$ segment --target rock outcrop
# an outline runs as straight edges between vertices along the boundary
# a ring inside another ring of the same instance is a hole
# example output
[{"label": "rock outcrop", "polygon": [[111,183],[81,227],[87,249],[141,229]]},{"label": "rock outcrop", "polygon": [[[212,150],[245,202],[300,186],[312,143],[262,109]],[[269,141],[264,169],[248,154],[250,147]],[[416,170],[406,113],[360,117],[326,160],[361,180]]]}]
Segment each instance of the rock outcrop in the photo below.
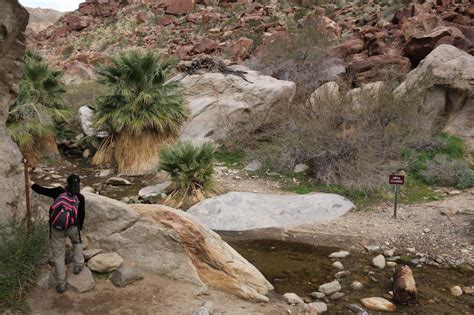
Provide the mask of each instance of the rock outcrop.
[{"label": "rock outcrop", "polygon": [[14,0],[6,0],[2,2],[0,9],[0,128],[0,224],[5,222],[10,218],[14,216],[22,216],[23,206],[22,196],[23,192],[23,188],[21,156],[17,146],[11,140],[5,128],[9,107],[16,97],[19,87],[19,82],[22,76],[23,55],[25,48],[24,42],[25,40],[24,33],[28,20],[28,12]]},{"label": "rock outcrop", "polygon": [[246,71],[245,79],[232,74],[214,73],[209,72],[188,76],[182,80],[184,88],[185,98],[191,111],[189,120],[183,125],[181,139],[202,142],[208,140],[219,140],[225,138],[233,127],[238,124],[244,125],[258,116],[266,115],[276,106],[284,104],[290,104],[295,94],[296,87],[293,82],[278,80],[269,76],[265,76],[257,72],[244,67],[235,67],[235,69]]},{"label": "rock outcrop", "polygon": [[273,287],[256,268],[242,257],[215,233],[205,228],[189,215],[183,212],[167,207],[156,205],[138,205],[128,206],[107,198],[93,194],[85,193],[88,204],[88,213],[85,224],[85,233],[102,248],[108,251],[116,252],[127,261],[144,271],[168,276],[180,280],[190,282],[202,287],[209,287],[230,293],[249,300],[260,301],[268,301],[267,294]]},{"label": "rock outcrop", "polygon": [[214,230],[227,231],[238,231],[262,228],[279,227],[286,227],[300,224],[325,222],[343,215],[355,207],[350,201],[339,195],[322,193],[302,195],[282,195],[247,193],[248,192],[231,192],[224,195],[208,199],[190,208],[187,213],[195,217],[207,227]]},{"label": "rock outcrop", "polygon": [[460,49],[450,45],[441,45],[434,50],[421,62],[417,68],[409,73],[405,81],[396,89],[395,93],[404,93],[411,88],[427,88],[428,92],[422,101],[422,109],[426,117],[429,124],[426,128],[442,128],[449,133],[464,138],[469,149],[474,151],[474,56],[471,55]]}]

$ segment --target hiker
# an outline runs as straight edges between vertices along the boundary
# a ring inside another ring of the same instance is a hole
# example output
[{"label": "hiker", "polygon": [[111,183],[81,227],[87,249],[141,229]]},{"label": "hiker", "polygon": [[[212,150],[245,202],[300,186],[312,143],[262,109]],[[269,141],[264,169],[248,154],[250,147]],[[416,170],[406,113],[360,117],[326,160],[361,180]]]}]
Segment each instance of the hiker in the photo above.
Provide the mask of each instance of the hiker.
[{"label": "hiker", "polygon": [[85,216],[85,201],[84,197],[80,192],[80,176],[73,174],[67,178],[67,184],[66,188],[60,187],[50,188],[46,188],[34,183],[30,182],[32,190],[39,194],[53,198],[54,202],[49,211],[50,239],[50,256],[49,261],[55,266],[55,273],[58,281],[56,291],[62,294],[67,288],[66,275],[65,256],[66,236],[70,239],[73,246],[74,267],[73,273],[78,274],[83,270],[84,262],[80,232],[82,229]]}]

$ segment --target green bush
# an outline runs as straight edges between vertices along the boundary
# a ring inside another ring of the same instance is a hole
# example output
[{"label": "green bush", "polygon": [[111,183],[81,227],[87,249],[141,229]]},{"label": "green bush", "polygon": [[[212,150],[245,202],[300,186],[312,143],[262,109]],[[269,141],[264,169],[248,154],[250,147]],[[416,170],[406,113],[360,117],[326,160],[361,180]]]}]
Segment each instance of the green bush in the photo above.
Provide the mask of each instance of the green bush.
[{"label": "green bush", "polygon": [[419,142],[411,144],[409,149],[404,150],[402,155],[408,163],[408,171],[427,184],[456,187],[462,189],[474,186],[474,172],[468,162],[464,161],[465,150],[463,140],[457,137],[444,134],[440,134],[439,136]]},{"label": "green bush", "polygon": [[176,207],[186,207],[204,199],[217,191],[216,184],[213,177],[214,171],[213,163],[214,159],[215,149],[214,145],[210,143],[205,143],[201,145],[194,145],[189,142],[184,142],[162,150],[160,153],[160,169],[169,173],[173,184],[165,204]]},{"label": "green bush", "polygon": [[26,236],[24,225],[11,224],[0,226],[0,314],[8,309],[25,311],[25,291],[30,284],[36,279],[40,261],[44,255],[46,246],[47,230],[46,225],[37,223],[33,224],[30,236]]},{"label": "green bush", "polygon": [[474,186],[474,171],[464,160],[453,160],[447,155],[440,154],[435,156],[432,160],[428,162],[426,169],[420,172],[420,175],[423,180],[429,184],[434,184],[455,187],[461,189],[469,188]]}]

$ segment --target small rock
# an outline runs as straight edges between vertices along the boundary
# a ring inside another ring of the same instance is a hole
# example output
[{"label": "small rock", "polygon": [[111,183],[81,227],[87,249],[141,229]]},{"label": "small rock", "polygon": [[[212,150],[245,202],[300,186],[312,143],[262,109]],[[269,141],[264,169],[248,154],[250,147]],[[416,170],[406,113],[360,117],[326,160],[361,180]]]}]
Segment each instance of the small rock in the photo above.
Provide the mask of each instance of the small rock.
[{"label": "small rock", "polygon": [[326,312],[328,308],[326,303],[322,302],[312,302],[314,303],[309,303],[308,306],[309,306],[311,311],[317,314],[320,314]]},{"label": "small rock", "polygon": [[165,189],[166,190],[171,184],[170,180],[156,185],[144,187],[145,188],[140,189],[139,194],[138,192],[139,197],[146,199],[146,198],[155,197],[161,195]]},{"label": "small rock", "polygon": [[114,174],[114,171],[110,169],[104,169],[106,170],[102,170],[99,174],[99,177],[102,178],[110,176]]},{"label": "small rock", "polygon": [[214,313],[214,307],[212,302],[210,301],[206,301],[196,310],[191,314],[194,315],[210,315]]},{"label": "small rock", "polygon": [[89,250],[84,250],[83,253],[84,258],[86,261],[99,254],[102,253],[102,249],[87,249]]},{"label": "small rock", "polygon": [[422,231],[425,233],[429,233],[431,230],[428,228],[426,228]]},{"label": "small rock", "polygon": [[305,164],[297,164],[294,169],[294,173],[299,174],[297,173],[302,173],[308,170],[309,168],[310,167]]},{"label": "small rock", "polygon": [[397,263],[395,262],[386,262],[386,265],[389,267],[393,267],[397,266]]},{"label": "small rock", "polygon": [[247,171],[251,172],[255,172],[259,171],[262,167],[262,162],[261,162],[257,160],[253,160],[246,166],[245,166],[244,170]]},{"label": "small rock", "polygon": [[128,197],[123,197],[120,201],[126,204],[130,203],[130,198]]},{"label": "small rock", "polygon": [[392,257],[394,254],[395,250],[393,249],[388,249],[384,251],[383,254],[386,257]]},{"label": "small rock", "polygon": [[360,300],[362,304],[366,307],[371,310],[378,311],[383,311],[394,312],[396,311],[396,307],[394,304],[387,300],[383,298],[379,297],[368,297],[370,298],[365,298]]},{"label": "small rock", "polygon": [[336,252],[329,255],[329,258],[344,258],[351,254],[350,253],[346,251],[338,251],[340,252]]},{"label": "small rock", "polygon": [[474,295],[474,286],[470,287],[462,287],[462,289],[465,295],[466,294]]},{"label": "small rock", "polygon": [[342,299],[345,295],[345,294],[341,292],[337,292],[333,294],[328,298],[332,301],[334,301]]},{"label": "small rock", "polygon": [[49,270],[45,270],[39,277],[38,281],[37,282],[37,286],[41,288],[48,289],[54,288],[56,285],[56,280],[53,271]]},{"label": "small rock", "polygon": [[341,271],[339,272],[338,272],[335,274],[335,278],[340,279],[340,278],[344,278],[350,275],[350,272],[348,271]]},{"label": "small rock", "polygon": [[386,258],[382,255],[379,255],[372,260],[372,265],[377,268],[382,269],[384,269],[386,264],[385,259]]},{"label": "small rock", "polygon": [[119,268],[123,261],[122,257],[115,253],[107,253],[103,254],[99,254],[93,257],[89,260],[87,264],[89,268],[93,271],[101,273],[105,273],[113,271]]},{"label": "small rock", "polygon": [[377,245],[366,245],[365,248],[368,252],[373,253],[377,253],[381,251],[381,247]]},{"label": "small rock", "polygon": [[336,280],[333,281],[319,286],[318,291],[323,293],[327,295],[337,292],[341,290],[341,286],[339,282]]},{"label": "small rock", "polygon": [[91,156],[91,152],[90,149],[86,149],[85,151],[84,149],[82,156],[84,156],[82,157],[86,159],[90,157]]},{"label": "small rock", "polygon": [[333,263],[331,267],[334,269],[341,271],[344,270],[344,267],[341,262],[337,261]]},{"label": "small rock", "polygon": [[458,195],[462,194],[462,191],[458,190],[451,190],[453,191],[449,191],[448,194],[451,195]]},{"label": "small rock", "polygon": [[413,254],[417,253],[416,252],[416,249],[414,248],[407,248],[407,252]]},{"label": "small rock", "polygon": [[118,287],[124,287],[136,281],[143,279],[143,276],[135,267],[123,265],[115,271],[113,273],[110,279],[113,284]]},{"label": "small rock", "polygon": [[457,296],[457,297],[462,295],[463,293],[463,291],[460,286],[454,286],[450,288],[451,293],[453,296]]},{"label": "small rock", "polygon": [[345,306],[352,311],[358,315],[369,315],[367,311],[357,304],[346,304]]},{"label": "small rock", "polygon": [[361,282],[357,281],[353,281],[351,285],[350,284],[351,289],[356,291],[361,290],[365,287],[364,286]]},{"label": "small rock", "polygon": [[300,297],[294,293],[285,293],[283,296],[283,297],[288,304],[294,304],[292,305],[300,304],[302,305],[306,303]]},{"label": "small rock", "polygon": [[81,273],[77,274],[77,275],[73,273],[73,268],[69,268],[68,270],[67,277],[67,281],[68,285],[74,289],[76,291],[80,293],[85,292],[92,290],[95,286],[95,282],[91,272],[88,267],[84,267]]},{"label": "small rock", "polygon": [[131,182],[130,182],[126,179],[118,177],[112,177],[107,180],[106,184],[116,186],[126,186],[131,185]]},{"label": "small rock", "polygon": [[310,293],[310,296],[316,299],[322,299],[326,297],[326,294],[319,292],[314,292]]}]

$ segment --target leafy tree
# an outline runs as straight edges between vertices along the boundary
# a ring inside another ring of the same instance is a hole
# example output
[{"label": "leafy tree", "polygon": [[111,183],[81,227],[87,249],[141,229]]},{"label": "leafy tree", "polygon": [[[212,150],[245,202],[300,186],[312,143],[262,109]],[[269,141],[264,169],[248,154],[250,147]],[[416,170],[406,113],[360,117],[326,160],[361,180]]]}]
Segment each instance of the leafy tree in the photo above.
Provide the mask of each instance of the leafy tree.
[{"label": "leafy tree", "polygon": [[95,165],[115,162],[120,173],[131,175],[145,174],[157,168],[159,145],[176,137],[182,124],[187,119],[187,113],[181,93],[179,82],[169,80],[174,64],[169,61],[161,61],[159,56],[151,52],[144,53],[133,51],[113,58],[111,64],[102,65],[97,72],[99,77],[98,82],[106,86],[110,92],[105,95],[98,97],[95,116],[95,125],[98,130],[106,130],[111,135],[105,139],[93,160]]},{"label": "leafy tree", "polygon": [[214,172],[213,163],[215,152],[215,147],[210,143],[206,143],[196,146],[189,142],[185,142],[163,149],[160,153],[160,163],[159,168],[169,173],[171,177],[172,183],[168,196],[164,203],[177,208],[188,207],[213,195],[219,191],[213,177]]},{"label": "leafy tree", "polygon": [[58,156],[59,154],[56,144],[55,128],[58,122],[62,121],[66,121],[70,118],[72,113],[70,109],[66,108],[63,103],[62,95],[65,91],[64,86],[60,81],[63,74],[61,71],[54,70],[35,52],[30,50],[25,53],[25,73],[20,85],[19,94],[17,99],[12,105],[9,110],[9,116],[7,122],[8,129],[12,138],[18,145],[23,154],[28,156],[30,160],[34,165],[46,156]]}]

